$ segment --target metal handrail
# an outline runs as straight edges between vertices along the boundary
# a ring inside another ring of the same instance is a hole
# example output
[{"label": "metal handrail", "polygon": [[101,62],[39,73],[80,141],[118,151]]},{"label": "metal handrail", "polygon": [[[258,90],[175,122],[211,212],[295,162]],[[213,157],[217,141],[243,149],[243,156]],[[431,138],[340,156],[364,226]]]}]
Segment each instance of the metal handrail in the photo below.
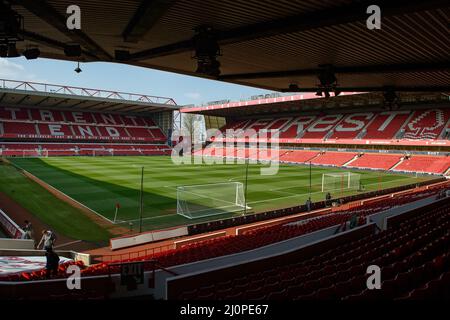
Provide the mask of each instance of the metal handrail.
[{"label": "metal handrail", "polygon": [[136,251],[131,251],[126,253],[118,254],[104,255],[100,255],[96,258],[100,261],[105,263],[109,261],[111,262],[117,260],[130,259],[149,256],[150,254],[152,255],[170,250],[175,249],[175,245],[173,244],[170,244],[166,245],[157,247],[144,249]]},{"label": "metal handrail", "polygon": [[87,97],[96,97],[106,99],[120,100],[147,103],[154,103],[170,105],[177,105],[174,98],[154,96],[143,94],[129,93],[125,92],[105,90],[62,85],[51,84],[36,82],[11,80],[5,79],[0,79],[0,88],[6,89],[30,91],[32,92],[59,93],[69,95]]}]

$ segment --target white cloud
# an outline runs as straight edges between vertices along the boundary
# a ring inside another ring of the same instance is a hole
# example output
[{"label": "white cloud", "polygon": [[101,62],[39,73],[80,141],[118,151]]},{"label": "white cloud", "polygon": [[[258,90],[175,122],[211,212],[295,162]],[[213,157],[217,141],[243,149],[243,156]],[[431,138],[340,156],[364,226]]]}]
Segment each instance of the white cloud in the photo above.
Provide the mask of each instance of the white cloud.
[{"label": "white cloud", "polygon": [[26,70],[24,66],[20,64],[12,62],[10,59],[0,58],[0,78],[10,80],[36,81],[40,83],[41,79],[38,79],[36,75]]},{"label": "white cloud", "polygon": [[197,100],[201,98],[201,94],[197,92],[189,92],[191,93],[186,93],[185,96],[186,97],[188,98]]},{"label": "white cloud", "polygon": [[3,58],[0,58],[0,77],[8,79],[17,75],[18,74],[23,72],[24,70],[23,66],[20,65]]}]

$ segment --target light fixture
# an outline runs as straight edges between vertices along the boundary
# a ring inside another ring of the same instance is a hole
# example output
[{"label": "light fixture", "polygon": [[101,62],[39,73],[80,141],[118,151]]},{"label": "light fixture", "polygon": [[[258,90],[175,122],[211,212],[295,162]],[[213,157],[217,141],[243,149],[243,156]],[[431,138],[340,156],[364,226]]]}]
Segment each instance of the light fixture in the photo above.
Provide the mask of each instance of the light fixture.
[{"label": "light fixture", "polygon": [[64,48],[64,52],[67,57],[80,57],[82,53],[82,50],[80,45],[78,44],[66,44]]},{"label": "light fixture", "polygon": [[115,59],[119,61],[128,61],[130,58],[130,51],[126,50],[115,50]]},{"label": "light fixture", "polygon": [[8,51],[8,46],[6,44],[2,44],[1,46],[0,44],[0,57],[5,58],[7,57]]},{"label": "light fixture", "polygon": [[38,48],[32,48],[28,49],[27,48],[24,52],[23,50],[23,54],[27,60],[31,60],[36,59],[39,57],[41,52],[40,51]]},{"label": "light fixture", "polygon": [[385,107],[391,110],[395,107],[398,107],[400,99],[395,91],[394,87],[390,86],[386,86],[385,88],[384,86],[384,91],[383,95],[384,99],[383,103]]},{"label": "light fixture", "polygon": [[17,50],[15,42],[12,42],[8,44],[8,50],[7,54],[8,58],[12,58],[19,57],[20,55]]},{"label": "light fixture", "polygon": [[315,94],[318,96],[322,96],[322,94],[325,94],[325,97],[328,98],[330,97],[330,92],[334,92],[336,96],[340,94],[340,91],[336,89],[338,85],[337,83],[337,79],[334,72],[334,68],[332,65],[328,64],[323,64],[325,65],[319,65],[320,70],[318,75],[319,85],[318,84],[319,89],[317,93]]},{"label": "light fixture", "polygon": [[81,73],[82,71],[82,69],[80,67],[80,62],[78,62],[77,66],[78,67],[73,70],[77,73]]},{"label": "light fixture", "polygon": [[204,74],[210,76],[217,77],[221,74],[220,68],[221,64],[217,59],[221,54],[220,48],[216,38],[215,32],[213,28],[209,26],[200,26],[195,29],[195,35],[192,40],[195,52],[192,58],[197,60],[197,66],[196,73]]},{"label": "light fixture", "polygon": [[291,92],[299,92],[300,90],[299,86],[297,86],[299,85],[295,83],[291,83],[288,88],[288,91]]},{"label": "light fixture", "polygon": [[14,43],[18,41],[22,41],[23,37],[21,35],[21,31],[23,31],[23,27],[24,23],[23,21],[23,17],[11,8],[11,4],[4,1],[4,0],[0,0],[0,34],[1,40],[7,43]]}]

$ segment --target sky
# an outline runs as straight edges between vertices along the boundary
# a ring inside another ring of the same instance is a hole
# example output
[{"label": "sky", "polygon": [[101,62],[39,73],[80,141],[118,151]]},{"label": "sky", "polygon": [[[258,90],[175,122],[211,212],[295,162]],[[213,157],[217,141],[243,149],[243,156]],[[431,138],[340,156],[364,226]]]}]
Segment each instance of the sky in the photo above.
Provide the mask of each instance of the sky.
[{"label": "sky", "polygon": [[266,90],[226,83],[222,82],[144,68],[114,63],[97,62],[83,63],[80,66],[83,71],[79,74],[75,73],[76,63],[72,62],[40,58],[35,60],[27,60],[23,57],[17,58],[0,58],[0,79],[30,81],[61,85],[66,85],[96,89],[100,89],[158,96],[174,98],[178,105],[184,105],[191,104],[200,105],[209,101],[228,99],[235,101],[260,94],[271,93]]}]

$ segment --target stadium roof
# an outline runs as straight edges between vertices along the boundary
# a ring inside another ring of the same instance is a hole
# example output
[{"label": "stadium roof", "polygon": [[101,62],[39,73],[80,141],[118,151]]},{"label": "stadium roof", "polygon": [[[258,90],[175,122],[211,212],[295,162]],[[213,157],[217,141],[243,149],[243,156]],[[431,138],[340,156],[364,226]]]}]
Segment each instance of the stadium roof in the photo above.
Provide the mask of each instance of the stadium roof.
[{"label": "stadium roof", "polygon": [[179,108],[173,99],[146,95],[103,90],[40,83],[8,80],[0,79],[0,105],[12,107],[29,106],[49,109],[54,108],[60,108],[95,111],[121,112],[134,113],[147,113],[178,110]]},{"label": "stadium roof", "polygon": [[[18,51],[35,46],[39,47],[42,56],[50,58],[87,61],[112,61],[216,79],[279,91],[286,91],[290,84],[296,84],[301,92],[317,91],[318,75],[325,70],[335,74],[340,91],[353,91],[364,92],[385,90],[392,87],[397,91],[450,91],[450,33],[449,28],[450,4],[449,0],[382,0],[375,2],[381,9],[381,30],[369,30],[366,25],[368,7],[374,1],[324,0],[306,0],[302,1],[282,0],[148,0],[113,1],[77,0],[76,4],[81,8],[81,30],[70,31],[66,26],[67,8],[75,2],[68,0],[8,0],[13,4],[12,9],[24,17],[24,28],[19,34],[26,40],[17,42]],[[194,51],[193,37],[195,27],[208,26],[213,28],[212,36],[220,47],[222,55],[218,57],[221,73],[219,78],[196,73],[197,61],[192,58]],[[80,44],[82,49],[82,58],[69,58],[63,53],[66,44]]]},{"label": "stadium roof", "polygon": [[390,106],[387,104],[384,93],[380,92],[373,92],[369,93],[344,93],[339,96],[326,99],[311,93],[273,98],[256,99],[247,101],[231,102],[206,106],[183,108],[179,110],[184,113],[191,113],[224,117],[235,117],[255,115],[260,116],[266,114],[270,115],[279,114],[297,113],[301,111],[323,111],[329,109],[337,110],[341,108],[358,109],[362,112],[369,108],[395,108],[409,105],[420,106],[424,106],[443,107],[450,108],[450,95],[444,93],[416,92],[405,92],[397,93],[395,99]]}]

